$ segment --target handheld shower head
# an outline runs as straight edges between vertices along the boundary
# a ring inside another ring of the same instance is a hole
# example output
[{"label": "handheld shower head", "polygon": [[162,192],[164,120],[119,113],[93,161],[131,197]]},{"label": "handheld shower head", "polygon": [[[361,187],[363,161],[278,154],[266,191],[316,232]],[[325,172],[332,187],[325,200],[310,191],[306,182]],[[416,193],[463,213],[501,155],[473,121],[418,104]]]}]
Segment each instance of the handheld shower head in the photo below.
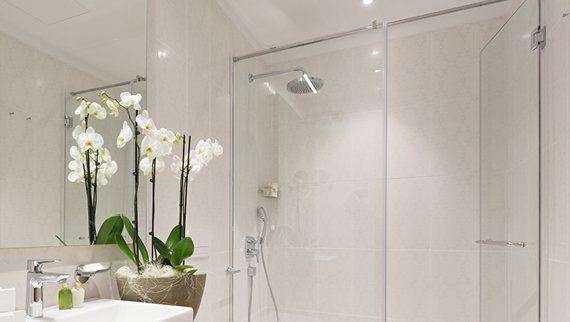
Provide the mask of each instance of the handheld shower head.
[{"label": "handheld shower head", "polygon": [[266,213],[263,207],[259,207],[258,210],[258,214],[261,220],[265,222],[266,220]]},{"label": "handheld shower head", "polygon": [[260,244],[264,244],[263,243],[265,239],[266,232],[267,216],[265,211],[263,207],[259,207],[258,210],[258,214],[260,218],[263,222],[263,227],[262,234],[259,239]]}]

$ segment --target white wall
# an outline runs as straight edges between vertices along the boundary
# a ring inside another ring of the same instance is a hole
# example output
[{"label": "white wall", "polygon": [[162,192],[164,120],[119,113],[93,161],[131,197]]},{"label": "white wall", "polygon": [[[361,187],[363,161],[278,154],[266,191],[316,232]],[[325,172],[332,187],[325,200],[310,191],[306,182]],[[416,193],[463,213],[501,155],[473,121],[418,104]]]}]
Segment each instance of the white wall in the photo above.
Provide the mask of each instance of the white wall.
[{"label": "white wall", "polygon": [[570,1],[542,0],[542,24],[546,26],[547,32],[546,46],[543,51],[542,72],[542,127],[541,131],[542,159],[542,243],[543,247],[542,306],[543,321],[562,321],[570,319],[570,311],[567,300],[570,296],[570,249],[569,245],[570,220],[568,214],[570,208],[569,199],[570,179],[568,175],[570,143],[570,121],[568,89],[570,85],[568,59],[570,52],[570,18],[562,18],[562,14],[570,10]]},{"label": "white wall", "polygon": [[[227,321],[230,313],[230,277],[226,275],[225,268],[229,265],[230,253],[229,179],[230,175],[230,57],[252,51],[251,47],[214,0],[149,0],[148,5],[147,71],[148,81],[148,109],[157,126],[192,135],[193,146],[201,139],[218,139],[225,151],[222,156],[213,160],[207,168],[189,185],[188,210],[188,229],[208,231],[211,237],[210,253],[208,257],[188,261],[193,265],[208,273],[204,296],[196,321]],[[157,236],[164,239],[178,220],[178,182],[169,168],[171,162],[167,160],[167,171],[158,175],[156,214]],[[176,147],[175,153],[181,155],[181,147]]]}]

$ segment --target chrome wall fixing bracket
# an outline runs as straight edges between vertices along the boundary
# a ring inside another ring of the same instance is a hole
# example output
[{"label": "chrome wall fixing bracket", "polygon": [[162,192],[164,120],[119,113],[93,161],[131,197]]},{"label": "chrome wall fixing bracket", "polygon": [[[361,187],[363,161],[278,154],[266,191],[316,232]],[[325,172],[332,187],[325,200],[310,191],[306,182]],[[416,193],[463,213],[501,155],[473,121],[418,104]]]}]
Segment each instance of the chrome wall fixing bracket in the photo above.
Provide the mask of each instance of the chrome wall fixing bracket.
[{"label": "chrome wall fixing bracket", "polygon": [[537,48],[544,49],[546,42],[546,28],[544,27],[539,26],[533,30],[531,34],[531,51],[533,51],[537,49]]}]

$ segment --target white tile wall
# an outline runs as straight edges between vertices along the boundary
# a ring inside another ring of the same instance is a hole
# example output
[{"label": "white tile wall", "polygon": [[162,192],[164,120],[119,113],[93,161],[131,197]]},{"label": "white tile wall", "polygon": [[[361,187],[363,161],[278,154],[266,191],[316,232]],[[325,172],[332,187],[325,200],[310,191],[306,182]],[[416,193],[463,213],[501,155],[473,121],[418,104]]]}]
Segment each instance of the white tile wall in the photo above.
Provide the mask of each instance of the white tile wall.
[{"label": "white tile wall", "polygon": [[[192,136],[193,147],[200,139],[218,139],[225,151],[222,156],[213,160],[209,167],[190,184],[188,202],[188,225],[193,229],[209,231],[212,237],[209,257],[192,261],[197,268],[209,272],[205,293],[196,322],[227,321],[230,315],[230,277],[225,274],[225,267],[229,265],[230,255],[229,224],[229,176],[231,143],[230,138],[230,56],[254,51],[214,0],[149,0],[148,5],[148,37],[147,42],[148,108],[157,125]],[[156,212],[162,217],[156,223],[158,237],[165,238],[177,220],[178,190],[177,182],[167,169],[158,179]],[[236,297],[236,322],[243,318],[247,301],[247,274],[236,275],[236,289],[244,292]],[[256,181],[244,183],[243,189],[236,189],[236,200],[248,200],[239,196],[239,192],[248,190],[255,194],[258,186]],[[252,216],[249,221],[253,224],[257,203],[236,204],[236,209],[247,209]],[[256,139],[262,134],[236,131],[236,137],[244,134],[246,139]],[[264,160],[255,160],[246,170],[262,171],[258,164]],[[257,283],[255,306],[256,313],[260,311],[259,287]],[[246,272],[246,263],[238,262],[236,266]],[[252,236],[256,225],[243,225],[244,229],[252,228]],[[257,130],[259,126],[253,126],[245,130]],[[236,217],[243,216],[244,212],[236,212]],[[250,152],[255,156],[261,149]],[[181,154],[181,150],[177,147],[176,153]],[[261,148],[253,144],[250,148]],[[252,118],[256,120],[257,116],[252,114]],[[235,226],[238,231],[242,226]]]},{"label": "white tile wall", "polygon": [[547,29],[547,45],[543,51],[542,72],[542,92],[543,96],[541,113],[544,115],[541,132],[542,136],[542,224],[543,229],[542,242],[543,261],[542,292],[542,321],[560,321],[570,319],[567,302],[569,297],[570,282],[569,278],[570,270],[570,250],[568,246],[568,233],[570,229],[570,223],[568,219],[568,188],[569,184],[568,169],[568,158],[570,131],[570,125],[568,109],[569,98],[567,89],[569,73],[568,59],[570,51],[568,36],[570,29],[570,20],[562,17],[562,13],[570,11],[570,1],[564,0],[542,0],[542,23]]}]

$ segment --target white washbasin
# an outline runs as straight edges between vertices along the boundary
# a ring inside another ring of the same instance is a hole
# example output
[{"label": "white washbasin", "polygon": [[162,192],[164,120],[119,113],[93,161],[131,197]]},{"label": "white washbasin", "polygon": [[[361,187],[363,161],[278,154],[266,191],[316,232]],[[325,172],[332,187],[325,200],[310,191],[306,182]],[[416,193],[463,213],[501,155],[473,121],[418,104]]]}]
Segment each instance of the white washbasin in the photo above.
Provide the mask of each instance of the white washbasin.
[{"label": "white washbasin", "polygon": [[163,305],[135,302],[103,299],[87,300],[82,308],[78,308],[67,310],[59,310],[57,306],[48,307],[44,309],[44,316],[41,318],[27,318],[25,322],[38,322],[42,321],[61,322],[193,322],[193,309],[185,307]]}]

